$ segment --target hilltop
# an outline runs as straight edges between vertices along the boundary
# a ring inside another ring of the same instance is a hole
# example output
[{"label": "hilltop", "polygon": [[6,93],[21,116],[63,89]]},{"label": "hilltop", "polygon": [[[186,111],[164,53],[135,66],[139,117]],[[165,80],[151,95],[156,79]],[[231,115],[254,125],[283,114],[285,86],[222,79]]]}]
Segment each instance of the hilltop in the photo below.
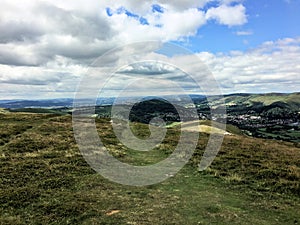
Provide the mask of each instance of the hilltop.
[{"label": "hilltop", "polygon": [[253,110],[261,110],[261,111],[270,109],[274,107],[278,107],[285,108],[292,110],[299,111],[300,107],[300,92],[296,93],[277,93],[255,94],[232,94],[221,96],[212,97],[213,101],[212,100],[212,105],[217,105],[220,100],[224,101],[226,106],[237,106],[242,105],[249,109],[253,106]]},{"label": "hilltop", "polygon": [[[144,187],[123,186],[111,182],[92,170],[80,154],[73,136],[71,115],[67,115],[16,112],[12,113],[0,113],[0,162],[1,166],[0,183],[0,224],[49,224],[53,223],[68,224],[202,224],[298,224],[300,216],[300,151],[299,144],[273,140],[267,140],[240,135],[232,131],[233,135],[226,135],[221,149],[213,163],[206,171],[198,172],[198,166],[210,134],[201,133],[197,147],[188,164],[176,175],[161,183]],[[149,152],[142,152],[129,149],[116,139],[109,118],[95,119],[100,139],[113,155],[119,160],[133,165],[142,166],[153,164],[169,156],[176,146],[179,136],[177,126],[168,128],[166,136],[162,143]],[[132,131],[143,139],[149,134],[148,124],[132,122]],[[210,126],[210,121],[202,121],[203,125]]]}]

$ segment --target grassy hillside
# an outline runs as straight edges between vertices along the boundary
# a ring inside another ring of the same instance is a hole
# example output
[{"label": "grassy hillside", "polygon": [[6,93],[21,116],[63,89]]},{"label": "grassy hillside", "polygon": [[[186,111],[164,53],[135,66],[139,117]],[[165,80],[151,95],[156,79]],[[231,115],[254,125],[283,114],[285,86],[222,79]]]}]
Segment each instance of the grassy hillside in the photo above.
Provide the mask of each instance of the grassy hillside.
[{"label": "grassy hillside", "polygon": [[273,93],[269,94],[264,94],[255,96],[255,95],[251,97],[248,101],[255,102],[262,102],[265,106],[270,105],[275,102],[283,102],[289,104],[296,104],[300,105],[300,93],[284,94],[280,94]]},{"label": "grassy hillside", "polygon": [[[80,154],[73,136],[71,119],[70,115],[14,113],[0,113],[0,224],[189,224],[299,224],[300,212],[300,149],[297,144],[253,138],[236,135],[226,136],[221,151],[209,169],[199,173],[197,167],[209,135],[202,132],[193,159],[176,175],[161,183],[145,187],[133,187],[116,184],[105,179],[90,168]],[[102,140],[112,153],[122,161],[136,165],[145,165],[155,163],[168,156],[175,147],[179,136],[176,127],[168,129],[167,135],[162,144],[148,152],[139,152],[128,149],[116,140],[108,119],[97,120],[98,131]],[[148,125],[133,122],[132,129],[138,135],[142,137],[149,135]]]},{"label": "grassy hillside", "polygon": [[284,93],[269,93],[267,94],[237,94],[225,95],[224,98],[224,102],[229,105],[242,104],[246,105],[250,105],[250,106],[254,104],[260,103],[264,106],[268,106],[274,103],[279,102],[285,103],[293,109],[299,108],[300,106],[300,93],[282,94]]}]

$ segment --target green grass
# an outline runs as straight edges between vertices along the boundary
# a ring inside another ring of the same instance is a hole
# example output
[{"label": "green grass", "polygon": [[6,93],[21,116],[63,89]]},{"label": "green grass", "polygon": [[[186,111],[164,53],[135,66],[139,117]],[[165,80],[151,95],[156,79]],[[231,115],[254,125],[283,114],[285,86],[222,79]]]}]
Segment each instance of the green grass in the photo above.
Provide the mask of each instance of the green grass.
[{"label": "green grass", "polygon": [[261,128],[257,129],[257,131],[262,137],[267,138],[284,140],[297,143],[298,142],[299,144],[300,132],[299,130],[292,130],[283,126],[279,126],[278,125],[279,129],[273,129],[270,131],[269,131],[265,128]]},{"label": "green grass", "polygon": [[[203,172],[198,172],[197,167],[208,138],[208,134],[201,134],[198,146],[192,159],[179,173],[161,183],[144,187],[132,187],[112,183],[91,169],[80,154],[73,136],[71,117],[48,114],[5,113],[0,115],[0,124],[3,143],[0,148],[0,224],[142,224],[289,224],[299,224],[300,208],[299,182],[300,178],[300,150],[291,143],[251,138],[237,135],[226,136],[221,151],[209,169]],[[125,162],[137,165],[145,165],[154,163],[168,156],[178,141],[178,131],[174,128],[169,128],[165,139],[161,145],[149,152],[140,152],[128,149],[115,139],[108,119],[97,120],[99,135],[104,143],[116,157]],[[146,124],[133,124],[132,130],[143,139],[150,133]]]},{"label": "green grass", "polygon": [[265,104],[263,105],[270,105],[275,102],[279,101],[287,103],[292,102],[298,103],[299,105],[299,93],[291,93],[293,94],[277,95],[275,94],[259,95],[256,97],[251,98],[251,101],[256,102],[261,102]]},{"label": "green grass", "polygon": [[282,94],[271,93],[269,94],[252,94],[248,96],[228,96],[224,99],[226,103],[241,104],[247,104],[251,105],[255,102],[260,102],[264,104],[266,106],[273,104],[272,103],[280,101],[286,103],[294,105],[295,103],[299,105],[299,99],[300,93]]}]

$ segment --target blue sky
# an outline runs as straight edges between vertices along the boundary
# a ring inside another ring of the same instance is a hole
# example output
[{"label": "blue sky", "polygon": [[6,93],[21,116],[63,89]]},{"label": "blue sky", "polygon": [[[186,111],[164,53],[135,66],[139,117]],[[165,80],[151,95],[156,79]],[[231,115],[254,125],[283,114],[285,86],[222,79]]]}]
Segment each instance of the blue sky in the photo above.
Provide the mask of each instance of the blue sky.
[{"label": "blue sky", "polygon": [[[245,24],[235,26],[221,25],[214,21],[209,21],[203,26],[198,29],[196,35],[185,37],[179,41],[172,41],[173,43],[184,46],[193,52],[206,51],[215,53],[222,52],[224,53],[238,50],[243,51],[256,47],[264,42],[269,41],[276,40],[288,37],[296,37],[300,36],[300,30],[299,26],[300,16],[300,1],[294,0],[275,0],[271,2],[268,0],[252,1],[254,0],[243,0],[243,4],[247,10],[246,12],[247,20]],[[144,25],[149,25],[147,19],[126,9],[124,6],[117,8],[114,12],[110,7],[106,8],[107,13],[110,17],[114,14],[125,14],[129,17],[134,18]],[[152,4],[152,12],[164,14],[164,7],[158,4]],[[206,10],[212,7],[216,7],[221,4],[213,0],[204,7],[199,8],[199,10]],[[237,4],[235,1],[231,5]]]},{"label": "blue sky", "polygon": [[[213,20],[206,25],[198,29],[197,36],[189,38],[189,45],[191,46],[185,45],[191,50],[197,52],[197,51],[224,52],[235,50],[240,50],[244,51],[251,48],[254,48],[267,41],[276,41],[276,40],[288,37],[295,37],[300,36],[300,28],[299,24],[300,18],[300,1],[294,0],[288,2],[284,0],[261,0],[257,1],[253,0],[248,0],[243,2],[247,10],[247,14],[248,22],[240,26],[230,27],[223,25],[217,25]],[[249,35],[237,35],[237,33],[243,31],[253,33]],[[186,43],[180,42],[178,44],[184,44]]]},{"label": "blue sky", "polygon": [[[167,54],[169,60],[177,60],[178,65],[183,62],[191,68],[194,74],[200,73],[198,66],[189,64],[192,58],[196,55],[209,69],[219,83],[223,93],[246,92],[300,92],[300,31],[299,27],[300,15],[300,0],[190,0],[176,0],[170,1],[164,0],[146,1],[124,0],[120,1],[78,0],[43,0],[25,0],[21,2],[14,0],[2,0],[0,10],[0,99],[23,98],[50,98],[73,97],[81,79],[85,76],[91,64],[99,57],[115,47],[137,42],[152,40],[159,41],[163,43],[173,43],[190,50],[190,55],[179,57]],[[154,57],[160,53],[158,46],[146,43],[138,52],[147,58]],[[114,68],[127,66],[119,64],[122,60],[121,54],[116,55],[104,66]],[[128,77],[138,74],[144,78],[146,66],[135,66],[133,71],[129,72]],[[113,85],[115,89],[121,89],[125,86],[121,79],[116,78]],[[105,73],[96,79],[103,81],[108,81],[109,76]],[[160,72],[162,68],[150,66],[156,70]],[[168,73],[175,73],[174,67]],[[151,90],[146,84],[143,88]],[[146,75],[153,74],[148,71]]]}]

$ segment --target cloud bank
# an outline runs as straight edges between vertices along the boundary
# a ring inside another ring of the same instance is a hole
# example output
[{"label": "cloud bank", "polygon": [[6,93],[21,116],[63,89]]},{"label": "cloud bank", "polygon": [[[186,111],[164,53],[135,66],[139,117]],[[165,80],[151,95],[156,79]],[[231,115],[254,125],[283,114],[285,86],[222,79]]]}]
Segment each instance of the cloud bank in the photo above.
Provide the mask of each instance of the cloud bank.
[{"label": "cloud bank", "polygon": [[[153,40],[159,40],[163,42],[184,40],[184,38],[196,36],[198,31],[208,23],[213,23],[217,26],[225,26],[229,28],[246,24],[248,20],[247,11],[242,1],[238,0],[178,0],[172,1],[162,0],[141,2],[130,0],[121,1],[71,0],[62,1],[58,0],[25,0],[21,2],[13,0],[2,0],[0,10],[0,98],[39,98],[72,97],[81,78],[86,73],[89,66],[95,59],[113,47],[136,41]],[[266,43],[245,53],[241,52],[232,52],[226,55],[202,52],[196,53],[209,68],[220,82],[225,92],[244,91],[254,92],[252,85],[256,85],[258,91],[269,90],[267,86],[270,82],[277,83],[279,91],[286,85],[290,85],[290,91],[297,91],[300,52],[299,47],[299,39],[283,39],[270,43]],[[165,68],[145,68],[137,70],[132,69],[131,73],[151,75],[155,73],[165,73]],[[149,45],[140,50],[150,55],[158,47]],[[236,35],[249,35],[252,33],[245,31],[238,31]],[[118,60],[117,54],[115,58],[107,59],[107,63],[113,63]],[[180,60],[186,60],[187,65],[189,56],[176,56]],[[197,74],[197,66],[191,65]]]}]

